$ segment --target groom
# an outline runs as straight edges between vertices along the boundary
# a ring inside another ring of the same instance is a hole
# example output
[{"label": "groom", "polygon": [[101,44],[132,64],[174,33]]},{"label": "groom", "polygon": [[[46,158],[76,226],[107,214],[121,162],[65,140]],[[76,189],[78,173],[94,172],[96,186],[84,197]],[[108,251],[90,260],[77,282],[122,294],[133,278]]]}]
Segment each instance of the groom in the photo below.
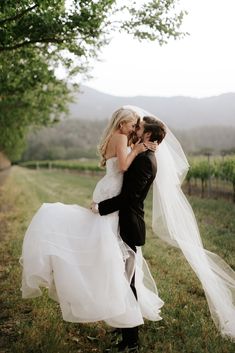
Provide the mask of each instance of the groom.
[{"label": "groom", "polygon": [[[157,165],[155,155],[153,151],[147,150],[136,157],[128,169],[124,174],[123,183],[121,193],[117,196],[103,201],[98,204],[93,204],[92,211],[101,215],[106,215],[119,210],[119,221],[120,235],[124,242],[127,244],[136,252],[136,246],[141,246],[145,244],[145,236],[146,234],[144,218],[144,201],[157,172]],[[145,143],[148,141],[156,141],[159,145],[167,133],[164,124],[151,117],[144,117],[142,122],[139,123],[136,129],[136,135]],[[116,347],[118,352],[124,351],[128,348],[130,352],[138,352],[138,326],[136,327],[122,329],[122,341]],[[131,282],[132,291],[138,301],[135,285],[135,273]]]}]

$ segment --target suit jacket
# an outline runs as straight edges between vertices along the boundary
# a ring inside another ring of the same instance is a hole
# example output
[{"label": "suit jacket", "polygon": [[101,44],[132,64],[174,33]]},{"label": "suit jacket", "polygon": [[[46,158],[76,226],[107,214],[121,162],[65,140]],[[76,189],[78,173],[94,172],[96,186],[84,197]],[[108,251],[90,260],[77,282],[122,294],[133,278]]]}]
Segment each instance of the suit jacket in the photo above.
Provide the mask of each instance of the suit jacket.
[{"label": "suit jacket", "polygon": [[112,198],[103,201],[99,203],[99,211],[100,215],[105,215],[119,210],[119,216],[120,236],[131,248],[135,249],[135,246],[139,246],[144,245],[145,241],[146,232],[144,218],[144,201],[151,185],[156,175],[157,169],[157,164],[154,152],[148,150],[140,154],[133,161],[128,170],[124,173],[123,186],[120,194]]}]

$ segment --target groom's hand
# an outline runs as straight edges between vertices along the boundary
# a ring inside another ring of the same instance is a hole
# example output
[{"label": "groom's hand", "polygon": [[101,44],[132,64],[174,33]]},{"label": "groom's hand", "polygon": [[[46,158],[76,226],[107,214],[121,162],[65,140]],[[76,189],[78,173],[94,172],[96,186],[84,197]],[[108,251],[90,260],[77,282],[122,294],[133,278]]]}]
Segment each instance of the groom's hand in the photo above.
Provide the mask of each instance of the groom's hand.
[{"label": "groom's hand", "polygon": [[94,202],[92,202],[91,207],[90,207],[93,213],[94,213],[98,214],[99,212],[98,204]]}]

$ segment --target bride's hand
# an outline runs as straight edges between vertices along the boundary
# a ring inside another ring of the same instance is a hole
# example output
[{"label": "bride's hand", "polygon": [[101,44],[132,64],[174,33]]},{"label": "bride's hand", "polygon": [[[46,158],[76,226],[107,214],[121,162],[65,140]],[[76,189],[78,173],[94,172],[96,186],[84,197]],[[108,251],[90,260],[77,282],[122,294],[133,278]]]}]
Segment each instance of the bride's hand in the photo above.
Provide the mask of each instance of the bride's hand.
[{"label": "bride's hand", "polygon": [[144,143],[147,148],[148,149],[154,152],[156,152],[158,145],[158,143],[157,142],[153,142],[149,141]]},{"label": "bride's hand", "polygon": [[145,152],[148,148],[146,144],[139,141],[141,141],[140,139],[134,144],[133,149],[133,150],[136,154],[137,156],[140,153]]},{"label": "bride's hand", "polygon": [[157,142],[153,142],[149,141],[142,143],[141,144],[139,139],[134,145],[133,150],[135,151],[137,155],[140,153],[147,151],[145,150],[150,150],[154,152],[156,152],[158,146]]}]

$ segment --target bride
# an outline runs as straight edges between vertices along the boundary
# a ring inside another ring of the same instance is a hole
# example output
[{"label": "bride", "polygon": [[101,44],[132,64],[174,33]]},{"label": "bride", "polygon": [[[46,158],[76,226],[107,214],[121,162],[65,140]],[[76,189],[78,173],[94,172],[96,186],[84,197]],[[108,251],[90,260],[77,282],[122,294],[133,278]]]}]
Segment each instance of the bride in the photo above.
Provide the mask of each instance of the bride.
[{"label": "bride", "polygon": [[[138,303],[135,299],[129,285],[129,277],[125,268],[126,259],[132,258],[132,252],[120,239],[117,232],[118,218],[116,212],[102,217],[80,206],[57,204],[44,204],[35,215],[25,235],[22,256],[23,271],[22,290],[23,297],[33,297],[41,294],[40,286],[48,287],[50,296],[59,301],[64,320],[79,322],[103,320],[115,327],[133,327],[143,323],[143,317],[152,320],[160,320],[160,309],[163,303],[158,296],[156,287],[146,264],[140,252],[136,256],[136,287],[138,294]],[[213,320],[222,335],[235,341],[235,273],[219,256],[204,249],[193,211],[181,189],[181,185],[187,173],[189,166],[181,146],[168,127],[166,137],[158,147],[156,155],[158,170],[157,175],[153,183],[153,199],[152,222],[153,230],[162,240],[180,248],[202,284]],[[106,163],[106,174],[97,185],[94,194],[94,201],[97,203],[117,195],[121,189],[123,175],[121,171],[127,169],[137,154],[145,150],[142,144],[135,145],[132,151],[127,148],[125,142],[125,153],[120,157],[111,153]],[[140,108],[126,105],[120,112],[127,112],[128,119],[120,120],[114,135],[121,133],[123,139],[133,130],[138,117],[153,116]],[[111,122],[108,129],[114,128]]]},{"label": "bride", "polygon": [[[112,327],[132,327],[143,324],[143,318],[156,321],[161,319],[160,312],[163,302],[158,296],[156,287],[140,249],[137,254],[126,244],[122,240],[118,231],[118,213],[116,212],[104,217],[94,214],[89,210],[77,205],[66,205],[58,202],[53,204],[43,204],[33,218],[29,226],[24,239],[21,262],[23,266],[22,293],[23,298],[35,297],[41,295],[41,287],[47,287],[49,296],[59,302],[64,320],[74,322],[90,322],[103,320]],[[130,138],[140,117],[131,109],[121,108],[114,113],[101,141],[102,151],[102,164],[106,166],[106,174],[97,184],[93,194],[93,201],[97,203],[119,194],[121,190],[124,173],[138,154],[154,147],[152,142],[143,144],[138,141],[132,148],[127,146],[132,142]],[[135,265],[136,288],[138,295],[138,303],[129,285],[134,271]]]}]

